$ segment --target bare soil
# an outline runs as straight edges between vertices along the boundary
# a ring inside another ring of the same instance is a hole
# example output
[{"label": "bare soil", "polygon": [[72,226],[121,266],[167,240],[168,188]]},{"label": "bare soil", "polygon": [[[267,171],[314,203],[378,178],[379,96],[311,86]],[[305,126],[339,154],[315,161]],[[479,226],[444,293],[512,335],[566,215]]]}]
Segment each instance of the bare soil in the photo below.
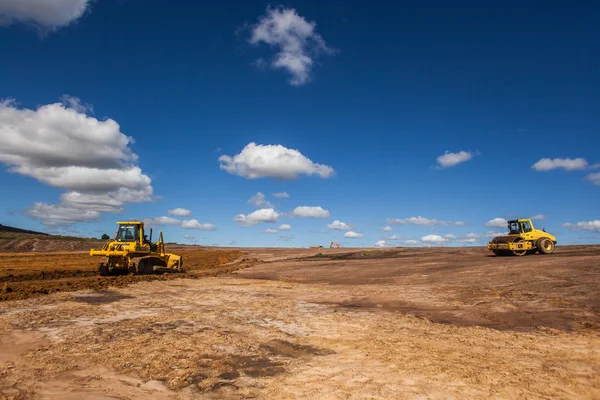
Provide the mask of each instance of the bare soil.
[{"label": "bare soil", "polygon": [[[232,265],[245,259],[250,265],[227,274],[199,279],[176,278],[141,282],[125,287],[104,286],[99,290],[80,290],[0,303],[0,398],[114,399],[271,398],[350,398],[581,399],[600,399],[600,246],[558,247],[556,255],[497,258],[482,249],[396,249],[392,250],[302,249],[243,249]],[[50,269],[77,270],[76,256],[45,254]],[[0,272],[10,268],[16,268],[0,255]],[[218,254],[218,249],[187,250]],[[46,269],[42,268],[20,274],[35,274]],[[63,259],[56,265],[50,263],[54,257]]]}]

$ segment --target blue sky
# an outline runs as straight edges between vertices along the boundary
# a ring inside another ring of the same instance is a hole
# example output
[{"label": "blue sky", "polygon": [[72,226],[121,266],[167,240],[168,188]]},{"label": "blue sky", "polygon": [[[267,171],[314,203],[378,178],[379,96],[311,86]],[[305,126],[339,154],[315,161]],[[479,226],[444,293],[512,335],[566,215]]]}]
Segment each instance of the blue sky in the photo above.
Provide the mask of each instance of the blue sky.
[{"label": "blue sky", "polygon": [[4,62],[0,63],[0,150],[0,223],[31,229],[94,236],[115,231],[117,220],[140,218],[163,230],[167,240],[185,243],[254,246],[290,246],[327,245],[333,240],[344,246],[447,245],[484,245],[493,233],[507,230],[491,221],[497,218],[544,216],[534,223],[557,236],[559,243],[600,243],[600,30],[597,25],[600,6],[587,2],[550,7],[546,1],[496,4],[432,2],[295,1],[278,4],[258,1],[207,3],[120,0],[69,0],[56,7],[41,7],[42,0],[9,0],[0,5],[0,46]]}]

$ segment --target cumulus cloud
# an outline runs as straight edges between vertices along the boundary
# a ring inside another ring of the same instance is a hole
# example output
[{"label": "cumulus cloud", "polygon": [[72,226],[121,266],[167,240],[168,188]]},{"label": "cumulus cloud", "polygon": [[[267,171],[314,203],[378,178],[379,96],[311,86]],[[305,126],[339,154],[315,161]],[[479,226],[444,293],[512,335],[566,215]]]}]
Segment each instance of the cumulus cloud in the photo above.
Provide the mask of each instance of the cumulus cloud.
[{"label": "cumulus cloud", "polygon": [[407,245],[415,245],[419,244],[419,241],[412,239],[408,239],[410,240],[406,240],[403,242]]},{"label": "cumulus cloud", "polygon": [[290,195],[286,192],[279,192],[277,193],[273,193],[273,196],[279,198],[290,198]]},{"label": "cumulus cloud", "polygon": [[208,223],[199,223],[196,219],[192,219],[190,220],[186,220],[181,223],[181,226],[186,229],[205,230],[215,230],[216,226],[212,224]]},{"label": "cumulus cloud", "polygon": [[287,224],[282,224],[278,229],[281,231],[287,231],[292,229],[291,225]]},{"label": "cumulus cloud", "polygon": [[300,206],[296,207],[292,213],[292,215],[302,217],[322,218],[326,218],[330,216],[329,210],[326,210],[319,206]]},{"label": "cumulus cloud", "polygon": [[593,184],[597,186],[600,186],[600,173],[594,173],[586,176],[584,179],[591,182]]},{"label": "cumulus cloud", "polygon": [[386,247],[386,242],[383,240],[381,240],[375,243],[376,248],[377,247],[381,247],[380,248]]},{"label": "cumulus cloud", "polygon": [[266,229],[262,232],[267,233],[277,233],[278,231],[278,229],[269,228],[267,229]]},{"label": "cumulus cloud", "polygon": [[394,229],[390,226],[384,226],[386,227],[382,228],[382,230],[388,232],[393,230]]},{"label": "cumulus cloud", "polygon": [[461,163],[468,161],[472,159],[474,154],[472,152],[462,151],[456,153],[452,153],[447,151],[442,155],[438,157],[437,156],[438,168],[445,168],[452,167]]},{"label": "cumulus cloud", "polygon": [[247,145],[240,153],[232,157],[225,155],[219,157],[220,164],[220,168],[232,174],[240,176],[249,179],[253,179],[269,177],[276,179],[289,180],[298,178],[301,175],[317,175],[322,178],[328,178],[334,174],[334,169],[330,166],[313,163],[312,161],[297,150],[287,148],[281,145],[258,145],[252,142]]},{"label": "cumulus cloud", "polygon": [[198,241],[197,240],[196,237],[188,234],[185,234],[184,237],[185,239],[190,241],[194,243]]},{"label": "cumulus cloud", "polygon": [[176,208],[172,210],[168,210],[168,214],[170,215],[182,217],[190,217],[191,215],[191,211],[187,209],[181,208]]},{"label": "cumulus cloud", "polygon": [[531,216],[530,219],[533,220],[545,220],[548,218],[545,215],[541,214],[536,214],[538,215]]},{"label": "cumulus cloud", "polygon": [[336,220],[326,226],[328,227],[328,228],[336,230],[351,230],[352,228],[351,226],[345,223],[338,220]]},{"label": "cumulus cloud", "polygon": [[570,171],[587,169],[589,166],[588,162],[582,158],[577,158],[573,159],[569,158],[557,158],[553,159],[549,158],[542,158],[531,167],[533,169],[540,172],[544,172],[556,169],[563,169],[567,171]]},{"label": "cumulus cloud", "polygon": [[466,224],[462,221],[445,221],[433,219],[423,218],[425,217],[417,216],[419,217],[414,217],[402,219],[387,219],[386,222],[393,224],[411,224],[424,226],[443,225],[449,225],[462,226]]},{"label": "cumulus cloud", "polygon": [[247,215],[241,214],[234,217],[233,220],[242,226],[253,226],[263,222],[267,222],[272,223],[278,221],[280,214],[272,208],[266,208],[264,209],[257,210],[252,213]]},{"label": "cumulus cloud", "polygon": [[594,220],[590,221],[586,221],[578,222],[574,224],[570,223],[567,223],[563,224],[563,227],[575,230],[589,230],[600,231],[600,220]]},{"label": "cumulus cloud", "polygon": [[364,236],[364,234],[358,233],[353,231],[349,231],[350,232],[346,232],[344,235],[345,238],[353,238],[351,239],[363,238]]},{"label": "cumulus cloud", "polygon": [[427,235],[421,238],[422,242],[426,243],[439,244],[447,242],[449,239],[442,237],[438,235]]},{"label": "cumulus cloud", "polygon": [[177,219],[165,216],[160,217],[145,219],[143,222],[148,225],[181,225],[182,221],[181,221]]},{"label": "cumulus cloud", "polygon": [[0,2],[0,26],[5,26],[19,22],[34,26],[42,33],[57,30],[58,28],[66,26],[80,18],[85,12],[92,1],[90,0],[4,0]]},{"label": "cumulus cloud", "polygon": [[256,207],[265,207],[272,208],[273,206],[270,202],[266,200],[266,198],[264,194],[260,192],[256,193],[258,194],[252,196],[249,200],[248,203]]},{"label": "cumulus cloud", "polygon": [[[307,21],[292,8],[276,7],[278,8],[267,8],[266,14],[260,17],[257,24],[253,25],[249,42],[255,45],[266,43],[277,52],[270,64],[274,68],[285,69],[291,76],[289,83],[295,86],[302,85],[310,81],[315,57],[322,53],[331,54],[335,51],[328,47],[323,39],[316,31],[316,23]],[[267,61],[260,59],[256,62],[264,67]]]},{"label": "cumulus cloud", "polygon": [[458,243],[475,243],[479,241],[481,237],[481,236],[475,233],[470,233],[468,234],[457,238],[454,240]]},{"label": "cumulus cloud", "polygon": [[387,236],[386,239],[389,240],[401,240],[402,238],[401,236],[397,235],[390,235],[392,236]]},{"label": "cumulus cloud", "polygon": [[[99,120],[84,113],[81,107],[72,107],[64,102],[45,105],[34,110],[17,107],[13,101],[1,101],[0,106],[0,162],[7,166],[9,172],[31,177],[47,185],[69,191],[61,196],[62,204],[46,208],[50,213],[57,212],[56,216],[32,212],[28,214],[44,223],[55,224],[65,220],[60,210],[75,209],[83,211],[72,214],[81,217],[80,221],[73,217],[71,223],[89,221],[89,215],[85,211],[104,212],[119,212],[125,203],[151,201],[153,194],[150,178],[136,165],[139,157],[129,149],[134,140],[122,133],[118,124],[112,119]],[[30,210],[39,209],[38,205]]]},{"label": "cumulus cloud", "polygon": [[484,235],[484,237],[488,238],[492,238],[498,236],[503,236],[507,234],[506,232],[505,232],[487,231]]},{"label": "cumulus cloud", "polygon": [[37,202],[27,209],[27,213],[32,217],[41,221],[47,225],[54,225],[71,224],[79,222],[90,222],[99,220],[101,216],[101,212],[72,207],[62,204],[49,204]]},{"label": "cumulus cloud", "polygon": [[507,226],[508,221],[506,219],[502,218],[494,218],[486,223],[485,225],[488,227],[495,227],[506,228]]}]

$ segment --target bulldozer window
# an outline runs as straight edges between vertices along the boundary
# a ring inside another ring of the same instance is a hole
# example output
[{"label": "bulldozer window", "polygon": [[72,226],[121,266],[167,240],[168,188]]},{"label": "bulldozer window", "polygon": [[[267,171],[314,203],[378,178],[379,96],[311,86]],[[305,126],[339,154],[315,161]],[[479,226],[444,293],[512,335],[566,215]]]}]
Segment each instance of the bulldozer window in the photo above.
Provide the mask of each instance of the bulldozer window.
[{"label": "bulldozer window", "polygon": [[529,222],[522,222],[523,232],[531,232],[532,230],[531,223]]},{"label": "bulldozer window", "polygon": [[133,241],[137,241],[138,237],[138,226],[134,225],[121,225],[117,234],[117,241],[124,241],[128,242]]},{"label": "bulldozer window", "polygon": [[521,233],[521,229],[519,223],[516,221],[510,221],[508,225],[510,235],[511,234],[519,234]]}]

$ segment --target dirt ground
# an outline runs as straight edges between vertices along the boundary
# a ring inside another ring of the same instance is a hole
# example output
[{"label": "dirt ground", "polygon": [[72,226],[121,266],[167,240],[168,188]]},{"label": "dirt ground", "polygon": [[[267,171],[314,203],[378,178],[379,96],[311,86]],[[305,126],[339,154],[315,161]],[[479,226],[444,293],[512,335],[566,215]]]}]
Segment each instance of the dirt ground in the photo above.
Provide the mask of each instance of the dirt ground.
[{"label": "dirt ground", "polygon": [[[140,282],[124,287],[112,287],[110,282],[103,287],[0,302],[0,398],[120,399],[273,398],[366,399],[370,398],[425,399],[516,399],[600,399],[600,246],[559,247],[553,256],[492,257],[487,250],[471,248],[369,250],[327,249],[244,249],[235,262],[202,268],[214,271],[247,260],[226,274],[198,279],[179,278]],[[45,254],[50,270],[82,270],[72,254]],[[20,274],[3,254],[0,258],[1,279]],[[214,249],[200,250],[186,249],[229,259],[234,255]],[[44,267],[20,275],[41,273]]]}]

